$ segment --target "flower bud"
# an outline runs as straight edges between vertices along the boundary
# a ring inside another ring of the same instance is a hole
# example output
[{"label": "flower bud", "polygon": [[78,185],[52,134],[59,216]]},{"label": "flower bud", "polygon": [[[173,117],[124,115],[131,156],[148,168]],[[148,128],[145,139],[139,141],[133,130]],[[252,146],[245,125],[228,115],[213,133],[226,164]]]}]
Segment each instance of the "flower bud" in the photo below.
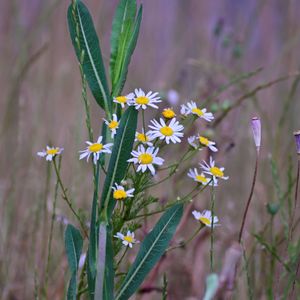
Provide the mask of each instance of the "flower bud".
[{"label": "flower bud", "polygon": [[294,133],[296,145],[297,154],[300,154],[300,130],[296,132],[294,132]]},{"label": "flower bud", "polygon": [[253,117],[251,121],[251,125],[254,139],[255,144],[258,150],[260,150],[259,149],[261,145],[261,122],[259,118],[257,117]]}]

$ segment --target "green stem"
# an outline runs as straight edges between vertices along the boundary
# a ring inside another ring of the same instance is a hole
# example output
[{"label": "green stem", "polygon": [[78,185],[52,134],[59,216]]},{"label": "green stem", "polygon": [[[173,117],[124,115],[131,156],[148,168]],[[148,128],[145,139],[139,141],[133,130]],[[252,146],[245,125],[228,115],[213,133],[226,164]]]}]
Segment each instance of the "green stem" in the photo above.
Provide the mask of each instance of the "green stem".
[{"label": "green stem", "polygon": [[178,248],[182,248],[188,245],[198,234],[202,228],[204,228],[203,224],[202,226],[201,224],[197,229],[187,240],[172,247],[170,247],[165,251],[167,252]]},{"label": "green stem", "polygon": [[55,158],[53,160],[54,167],[58,182],[63,194],[63,198],[66,202],[74,215],[78,221],[83,232],[86,238],[88,239],[88,234],[82,220],[76,211],[73,207],[73,205],[71,201],[68,197],[66,188],[65,188],[61,179],[60,173],[57,166]]},{"label": "green stem", "polygon": [[212,219],[211,224],[211,229],[210,246],[210,269],[211,273],[213,273],[214,257],[213,258],[214,244],[214,213],[215,197],[214,188],[214,184],[212,184],[211,193],[211,215]]},{"label": "green stem", "polygon": [[[53,238],[53,234],[54,224],[56,213],[56,208],[58,192],[58,188],[59,186],[58,181],[57,179],[55,186],[54,198],[53,203],[51,221],[50,228],[50,232],[48,242],[48,251],[46,268],[45,277],[45,281],[44,292],[46,299],[48,296],[47,294],[48,288],[49,272],[51,256],[52,242]],[[61,161],[61,157],[60,155],[59,161],[59,165],[58,167],[60,171]]]}]

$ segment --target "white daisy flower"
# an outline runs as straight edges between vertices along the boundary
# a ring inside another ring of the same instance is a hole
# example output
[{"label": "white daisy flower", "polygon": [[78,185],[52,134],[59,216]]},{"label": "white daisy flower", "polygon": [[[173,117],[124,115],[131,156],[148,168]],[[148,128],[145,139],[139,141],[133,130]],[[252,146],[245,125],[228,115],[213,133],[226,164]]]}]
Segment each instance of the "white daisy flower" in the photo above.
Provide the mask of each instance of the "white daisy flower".
[{"label": "white daisy flower", "polygon": [[190,101],[192,102],[188,102],[185,106],[185,104],[181,105],[181,114],[186,115],[193,114],[199,117],[204,119],[209,122],[213,120],[214,118],[213,114],[211,112],[207,112],[206,108],[201,109],[197,107],[197,105],[194,101]]},{"label": "white daisy flower", "polygon": [[116,132],[119,127],[119,122],[116,114],[111,115],[113,116],[112,120],[111,121],[105,120],[107,119],[103,119],[105,123],[111,131],[111,137],[113,138],[116,133]]},{"label": "white daisy flower", "polygon": [[154,165],[162,165],[164,161],[165,160],[161,158],[156,156],[159,150],[159,148],[152,147],[148,147],[147,149],[142,145],[140,145],[137,150],[137,151],[133,150],[130,154],[134,157],[130,159],[129,158],[128,162],[132,162],[135,164],[139,164],[138,169],[137,167],[137,172],[141,171],[144,172],[148,169],[149,169],[152,175],[155,175],[155,170]]},{"label": "white daisy flower", "polygon": [[184,131],[184,127],[178,123],[175,118],[172,119],[169,124],[166,124],[164,120],[160,117],[160,124],[159,122],[155,120],[151,120],[152,125],[148,125],[152,130],[148,131],[152,139],[158,138],[161,140],[165,139],[166,143],[169,145],[170,141],[174,143],[180,143],[181,141],[180,137],[183,137],[183,133],[180,131]]},{"label": "white daisy flower", "polygon": [[220,226],[220,224],[218,224],[219,220],[217,216],[213,216],[215,217],[213,219],[212,216],[211,211],[207,210],[204,210],[202,213],[198,211],[194,210],[192,213],[194,217],[197,221],[199,221],[203,224],[208,227]]},{"label": "white daisy flower", "polygon": [[176,115],[176,114],[172,108],[165,108],[162,113],[163,117],[167,119],[171,119],[177,116]]},{"label": "white daisy flower", "polygon": [[219,185],[218,184],[218,180],[216,178],[212,177],[213,178],[208,178],[202,173],[199,174],[197,168],[193,168],[195,169],[189,169],[187,176],[191,178],[195,181],[201,183],[203,185],[207,185],[207,184],[215,186]]},{"label": "white daisy flower", "polygon": [[207,162],[203,161],[202,165],[200,162],[200,165],[203,170],[203,172],[212,176],[213,176],[214,180],[216,178],[221,178],[225,180],[226,180],[230,177],[226,176],[224,176],[224,168],[222,167],[220,168],[215,166],[215,161],[214,161],[211,156],[210,159],[209,165]]},{"label": "white daisy flower", "polygon": [[130,105],[130,101],[133,100],[134,96],[135,96],[134,93],[131,93],[125,96],[118,96],[113,99],[113,102],[120,104],[122,108],[124,108],[126,103]]},{"label": "white daisy flower", "polygon": [[146,106],[150,106],[157,109],[159,107],[154,103],[160,103],[161,101],[159,95],[158,97],[158,92],[152,93],[154,92],[150,91],[146,94],[142,89],[135,89],[135,97],[130,101],[130,105],[134,105],[137,110],[141,108],[145,110],[148,107]]},{"label": "white daisy flower", "polygon": [[135,141],[141,143],[145,144],[149,146],[152,146],[153,145],[151,141],[152,139],[149,132],[144,133],[144,129],[143,128],[141,133],[137,132],[136,133],[135,137]]},{"label": "white daisy flower", "polygon": [[[198,137],[194,136],[190,136],[188,139],[188,142],[193,148],[201,150],[201,147],[208,147],[212,152],[216,152],[219,150],[213,145],[217,144],[215,142],[211,141],[205,137],[200,135]],[[196,143],[198,140],[199,144]]]},{"label": "white daisy flower", "polygon": [[46,161],[52,161],[53,159],[56,155],[60,155],[63,151],[65,149],[58,147],[52,147],[46,146],[46,149],[39,152],[37,152],[37,155],[41,157],[45,157]]},{"label": "white daisy flower", "polygon": [[208,147],[212,152],[216,152],[219,150],[213,145],[217,144],[213,141],[210,141],[210,140],[203,136],[200,135],[197,137],[201,146]]},{"label": "white daisy flower", "polygon": [[124,235],[120,232],[117,232],[117,234],[113,236],[115,237],[122,240],[122,244],[125,246],[129,246],[131,249],[133,246],[133,244],[138,243],[140,242],[134,238],[134,232],[131,232],[128,230],[126,235]]},{"label": "white daisy flower", "polygon": [[115,187],[113,187],[114,192],[113,193],[113,198],[116,200],[123,200],[127,198],[134,197],[133,192],[136,190],[133,188],[126,191],[122,185],[117,185],[119,184],[115,183]]},{"label": "white daisy flower", "polygon": [[93,160],[94,164],[96,164],[100,157],[100,154],[103,153],[111,153],[110,147],[114,144],[110,143],[104,145],[101,143],[103,138],[104,137],[100,136],[99,137],[96,143],[93,143],[89,141],[86,141],[87,147],[85,150],[79,151],[81,153],[79,158],[80,160],[86,157],[88,162],[90,155],[93,155]]}]

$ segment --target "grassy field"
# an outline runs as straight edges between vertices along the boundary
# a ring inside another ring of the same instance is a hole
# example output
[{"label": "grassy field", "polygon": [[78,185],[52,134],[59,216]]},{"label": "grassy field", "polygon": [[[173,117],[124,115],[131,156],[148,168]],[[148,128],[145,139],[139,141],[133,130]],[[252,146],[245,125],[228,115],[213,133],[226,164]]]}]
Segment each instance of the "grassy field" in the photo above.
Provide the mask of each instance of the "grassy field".
[{"label": "grassy field", "polygon": [[[195,123],[185,134],[183,142],[164,152],[168,164],[177,159],[188,145],[187,138],[201,130],[217,142],[218,151],[213,157],[224,167],[229,180],[220,183],[215,192],[215,210],[221,225],[214,230],[214,272],[220,273],[224,264],[225,252],[238,237],[244,211],[251,187],[256,155],[250,124],[252,117],[259,116],[262,124],[262,139],[256,184],[248,213],[243,236],[243,254],[238,269],[234,289],[221,297],[232,299],[296,299],[299,294],[299,276],[297,272],[300,259],[299,228],[299,207],[294,206],[297,165],[298,159],[293,132],[300,129],[299,55],[300,51],[300,1],[263,0],[244,1],[154,0],[144,2],[144,10],[138,43],[132,58],[124,91],[129,93],[138,87],[159,92],[163,100],[162,108],[171,106],[180,115],[180,105],[192,100],[202,103],[215,114],[215,120],[210,124]],[[36,153],[51,143],[65,148],[61,166],[61,176],[70,196],[84,221],[89,222],[93,183],[91,167],[79,159],[78,151],[82,150],[88,137],[85,120],[80,73],[70,38],[66,18],[69,1],[29,1],[1,1],[0,6],[0,85],[1,89],[0,110],[0,299],[63,299],[70,276],[64,245],[64,231],[67,223],[79,225],[61,196],[52,165],[37,157]],[[185,247],[178,247],[163,257],[146,279],[135,299],[162,299],[163,273],[167,278],[168,299],[202,299],[205,289],[205,280],[210,271],[210,231],[206,228]],[[185,176],[191,166],[211,155],[206,149],[198,155],[186,161],[175,176],[155,187],[152,192],[160,200],[149,209],[155,210],[190,190],[194,183]],[[105,66],[109,66],[111,25],[117,1],[86,0],[99,36]],[[190,215],[193,210],[210,209],[211,192],[207,190],[185,207],[183,218],[172,241],[173,246],[189,238],[196,228],[195,221]],[[95,135],[100,134],[100,127],[104,114],[88,90],[92,125]],[[145,219],[136,234],[140,241],[152,227],[158,216],[151,216]],[[136,248],[126,255],[121,267],[125,272],[137,253]],[[146,113],[146,122],[159,117],[159,111],[153,110]],[[53,240],[49,256],[49,237]],[[155,179],[159,181],[163,176],[159,172]]]}]

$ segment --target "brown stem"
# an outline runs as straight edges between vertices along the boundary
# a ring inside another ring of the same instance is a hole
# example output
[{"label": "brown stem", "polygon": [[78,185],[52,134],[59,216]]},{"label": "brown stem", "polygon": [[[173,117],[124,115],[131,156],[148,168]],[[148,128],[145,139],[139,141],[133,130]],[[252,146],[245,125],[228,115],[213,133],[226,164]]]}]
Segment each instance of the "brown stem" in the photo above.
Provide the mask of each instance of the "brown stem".
[{"label": "brown stem", "polygon": [[250,193],[246,206],[243,217],[238,240],[240,244],[241,242],[242,236],[245,223],[248,211],[253,194],[256,180],[258,167],[259,152],[259,148],[257,148],[256,157],[255,167],[252,184]]}]

